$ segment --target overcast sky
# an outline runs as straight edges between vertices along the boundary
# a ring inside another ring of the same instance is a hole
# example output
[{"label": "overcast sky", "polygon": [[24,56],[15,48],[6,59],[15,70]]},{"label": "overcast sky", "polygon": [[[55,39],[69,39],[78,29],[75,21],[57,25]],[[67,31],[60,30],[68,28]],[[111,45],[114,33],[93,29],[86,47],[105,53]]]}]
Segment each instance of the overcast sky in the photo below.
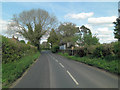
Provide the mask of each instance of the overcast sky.
[{"label": "overcast sky", "polygon": [[[97,37],[101,40],[98,40],[102,43],[109,43],[113,41],[115,41],[113,32],[114,27],[115,26],[111,23],[115,21],[118,16],[118,2],[2,2],[2,19],[0,19],[0,24],[1,22],[3,26],[1,27],[3,28],[2,31],[0,29],[0,34],[5,34],[6,29],[6,25],[8,22],[8,21],[12,19],[13,14],[18,14],[23,11],[25,10],[38,9],[38,8],[43,9],[56,16],[59,22],[72,22],[76,24],[78,26],[84,25],[89,28],[90,28],[93,34],[93,35],[97,35]],[[45,41],[45,39],[41,40],[44,41]]]}]

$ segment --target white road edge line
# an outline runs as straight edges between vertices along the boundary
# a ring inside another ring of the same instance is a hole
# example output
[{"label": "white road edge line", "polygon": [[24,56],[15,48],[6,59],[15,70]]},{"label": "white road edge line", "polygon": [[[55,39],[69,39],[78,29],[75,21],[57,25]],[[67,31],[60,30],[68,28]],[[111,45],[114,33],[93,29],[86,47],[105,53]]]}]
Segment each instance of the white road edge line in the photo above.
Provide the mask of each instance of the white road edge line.
[{"label": "white road edge line", "polygon": [[76,84],[76,85],[80,85],[79,84],[76,80],[71,74],[68,70],[67,72],[72,79]]},{"label": "white road edge line", "polygon": [[62,66],[61,67],[65,68],[64,67],[62,64],[63,63],[58,63]]}]

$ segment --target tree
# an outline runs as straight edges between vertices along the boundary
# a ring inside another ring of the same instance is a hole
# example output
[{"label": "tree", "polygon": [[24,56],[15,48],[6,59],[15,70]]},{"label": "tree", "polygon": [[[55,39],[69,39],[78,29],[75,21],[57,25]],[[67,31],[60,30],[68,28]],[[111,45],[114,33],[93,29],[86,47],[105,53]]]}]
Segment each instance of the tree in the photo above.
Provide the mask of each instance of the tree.
[{"label": "tree", "polygon": [[43,49],[49,49],[50,48],[50,44],[47,42],[42,42],[41,47]]},{"label": "tree", "polygon": [[79,31],[79,30],[76,26],[75,24],[71,23],[70,23],[64,22],[66,23],[62,23],[58,28],[58,30],[61,42],[60,40],[60,42],[67,45],[67,43],[70,43],[74,45],[76,41],[75,42],[76,38],[75,40],[76,36],[76,33],[80,32]]},{"label": "tree", "polygon": [[95,45],[99,43],[98,41],[100,40],[95,36],[92,36],[92,34],[91,30],[83,25],[79,28],[81,29],[79,35],[78,34],[78,39],[77,43],[79,46],[90,45]]},{"label": "tree", "polygon": [[59,38],[56,33],[54,29],[52,29],[50,33],[50,36],[48,37],[48,41],[51,45],[51,47],[54,45],[58,45],[60,40],[59,39]]},{"label": "tree", "polygon": [[116,25],[115,26],[114,32],[115,38],[117,38],[119,42],[120,40],[120,18],[118,18],[117,17],[116,22],[112,22]]},{"label": "tree", "polygon": [[118,47],[117,51],[118,50],[117,54],[120,59],[120,17],[116,19],[116,22],[112,22],[115,24],[114,34],[116,39],[117,37],[118,41],[118,45],[117,43],[115,47]]},{"label": "tree", "polygon": [[34,10],[36,9],[33,9],[29,11],[24,11],[18,15],[14,15],[12,21],[9,25],[9,30],[15,31],[16,32],[23,36],[25,38],[32,44],[37,47],[38,50],[40,50],[40,41],[43,35],[45,35],[48,30],[56,25],[57,20],[56,20],[55,16],[51,16],[47,11],[40,9]]}]

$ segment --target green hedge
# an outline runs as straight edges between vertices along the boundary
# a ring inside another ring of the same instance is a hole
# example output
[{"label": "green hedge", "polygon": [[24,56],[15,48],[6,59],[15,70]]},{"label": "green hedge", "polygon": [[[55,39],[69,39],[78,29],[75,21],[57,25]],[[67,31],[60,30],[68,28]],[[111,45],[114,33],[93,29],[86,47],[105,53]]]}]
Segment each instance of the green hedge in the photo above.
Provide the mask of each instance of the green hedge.
[{"label": "green hedge", "polygon": [[22,42],[19,42],[19,41],[4,37],[3,35],[2,37],[2,84],[3,88],[5,87],[9,87],[14,81],[22,75],[22,74],[34,61],[35,60],[39,57],[40,53],[38,52],[37,48],[36,48],[33,46],[31,46]]},{"label": "green hedge", "polygon": [[65,54],[61,53],[58,53],[61,55],[73,60],[79,61],[86,64],[98,67],[99,68],[101,68],[110,72],[115,73],[120,75],[120,66],[119,68],[120,63],[119,59],[114,60],[110,61],[106,61],[105,59],[98,58],[94,58],[92,59],[88,57],[79,57],[73,56],[69,56],[68,53],[63,53]]},{"label": "green hedge", "polygon": [[3,88],[8,88],[14,81],[20,77],[22,77],[20,76],[24,73],[22,72],[26,72],[25,71],[34,61],[35,60],[40,56],[40,52],[35,52],[37,53],[32,53],[26,56],[25,56],[18,60],[14,62],[10,62],[5,64],[2,64],[2,84]]},{"label": "green hedge", "polygon": [[38,50],[36,48],[32,47],[29,45],[22,43],[21,42],[10,39],[3,36],[2,37],[2,63],[6,63],[11,62],[18,60],[22,57],[32,52],[36,52]]},{"label": "green hedge", "polygon": [[54,53],[58,52],[59,48],[59,46],[58,45],[54,45],[53,47],[52,45],[51,51]]}]

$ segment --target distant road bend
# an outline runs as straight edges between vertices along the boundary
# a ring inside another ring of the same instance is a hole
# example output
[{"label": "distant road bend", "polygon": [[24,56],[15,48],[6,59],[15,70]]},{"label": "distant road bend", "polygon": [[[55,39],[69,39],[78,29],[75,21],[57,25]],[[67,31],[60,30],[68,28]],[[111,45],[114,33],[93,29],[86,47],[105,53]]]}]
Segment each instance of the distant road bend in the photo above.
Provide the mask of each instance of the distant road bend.
[{"label": "distant road bend", "polygon": [[54,54],[49,51],[43,51],[41,54],[40,58],[34,63],[23,77],[15,84],[13,88],[118,88],[118,78],[117,76],[99,69],[83,64],[82,63],[67,59],[66,58],[56,54]]}]

